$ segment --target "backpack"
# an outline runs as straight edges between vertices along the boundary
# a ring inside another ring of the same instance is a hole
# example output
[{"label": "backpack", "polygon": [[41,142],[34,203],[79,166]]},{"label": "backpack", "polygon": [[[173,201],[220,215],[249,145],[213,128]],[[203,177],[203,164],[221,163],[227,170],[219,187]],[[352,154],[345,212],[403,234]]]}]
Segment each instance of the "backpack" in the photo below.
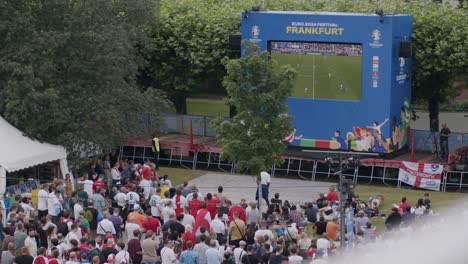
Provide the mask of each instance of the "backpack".
[{"label": "backpack", "polygon": [[255,256],[259,259],[261,259],[264,253],[264,249],[263,245],[255,243],[253,246],[254,248],[254,252]]},{"label": "backpack", "polygon": [[68,233],[69,232],[67,222],[60,222],[62,223],[58,223],[57,228],[58,233],[60,233],[65,237]]}]

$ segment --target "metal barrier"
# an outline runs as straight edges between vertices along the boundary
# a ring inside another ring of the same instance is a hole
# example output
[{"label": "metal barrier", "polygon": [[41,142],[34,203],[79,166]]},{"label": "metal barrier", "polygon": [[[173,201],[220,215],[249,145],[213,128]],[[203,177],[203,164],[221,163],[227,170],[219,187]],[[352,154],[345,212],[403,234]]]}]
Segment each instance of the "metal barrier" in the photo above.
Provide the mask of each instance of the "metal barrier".
[{"label": "metal barrier", "polygon": [[[284,159],[288,162],[285,162],[286,166],[286,168],[282,168],[282,166],[278,166],[274,165],[271,170],[271,175],[274,176],[278,170],[278,172],[284,171],[287,175],[291,172],[296,172],[298,176],[304,179],[307,179],[307,176],[303,175],[303,173],[309,173],[311,174],[310,178],[312,179],[310,180],[315,180],[314,173],[316,166],[316,161],[311,159],[303,159],[291,157],[284,157]],[[306,165],[311,162],[312,164],[312,170],[308,169],[307,169]]]},{"label": "metal barrier", "polygon": [[442,181],[442,192],[446,192],[448,186],[456,186],[459,188],[456,190],[461,191],[464,186],[468,187],[468,183],[463,183],[463,179],[464,175],[468,174],[468,172],[464,171],[444,171],[444,173]]},{"label": "metal barrier", "polygon": [[[235,164],[232,162],[221,160],[219,152],[201,151],[176,147],[172,148],[161,148],[159,156],[159,163],[170,166],[176,163],[180,166],[187,169],[197,169],[197,166],[204,165],[206,169],[215,167],[224,172],[233,173],[234,171]],[[127,146],[121,147],[121,151],[122,155],[138,163],[144,163],[145,160],[154,160],[151,147],[141,146],[134,145],[136,146]]]},{"label": "metal barrier", "polygon": [[[178,147],[172,148],[162,148],[159,157],[159,162],[169,166],[175,164],[187,169],[206,169],[215,168],[226,173],[235,173],[236,163],[223,160],[220,158],[221,154],[219,151],[199,150],[186,149]],[[401,183],[398,178],[399,166],[399,161],[387,160],[389,161],[365,162],[362,166],[347,168],[343,168],[343,176],[351,179],[355,185],[360,181],[370,184],[376,180],[387,186],[401,188]],[[300,158],[285,156],[285,163],[279,166],[274,165],[271,169],[271,175],[274,176],[279,173],[283,173],[286,175],[294,174],[304,179],[314,181],[320,176],[330,179],[337,174],[337,170],[323,160]],[[445,192],[452,187],[459,191],[468,186],[468,182],[464,182],[464,176],[468,174],[466,171],[444,171],[441,180],[441,187],[440,191]],[[148,159],[154,159],[152,152],[151,147],[141,146],[126,146],[121,148],[122,155],[134,160],[137,163],[142,163]]]}]

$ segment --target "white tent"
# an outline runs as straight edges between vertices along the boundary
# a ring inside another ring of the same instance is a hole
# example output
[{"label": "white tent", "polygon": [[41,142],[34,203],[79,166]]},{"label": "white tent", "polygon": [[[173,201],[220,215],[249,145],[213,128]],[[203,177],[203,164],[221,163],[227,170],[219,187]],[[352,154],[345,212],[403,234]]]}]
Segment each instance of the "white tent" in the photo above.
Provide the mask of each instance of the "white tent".
[{"label": "white tent", "polygon": [[66,158],[67,154],[65,148],[61,146],[53,145],[46,143],[42,143],[24,136],[22,132],[10,124],[0,116],[0,195],[5,194],[6,184],[6,173],[16,171],[48,162],[58,160],[60,164],[60,169],[63,176],[68,173],[68,167]]}]

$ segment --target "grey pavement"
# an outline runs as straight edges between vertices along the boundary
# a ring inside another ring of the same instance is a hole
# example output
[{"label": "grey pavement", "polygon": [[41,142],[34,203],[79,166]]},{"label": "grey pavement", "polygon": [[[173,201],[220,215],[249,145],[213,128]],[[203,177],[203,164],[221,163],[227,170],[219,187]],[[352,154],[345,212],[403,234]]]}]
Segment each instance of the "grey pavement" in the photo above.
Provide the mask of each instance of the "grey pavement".
[{"label": "grey pavement", "polygon": [[[230,174],[222,174],[210,173],[190,181],[189,184],[195,184],[203,195],[205,195],[209,192],[216,193],[219,185],[223,186],[225,195],[235,204],[239,203],[242,198],[246,199],[247,202],[255,201],[256,181],[253,176],[249,176]],[[269,199],[271,199],[276,192],[280,193],[280,199],[287,200],[291,203],[303,203],[311,201],[315,201],[318,197],[320,192],[326,193],[332,184],[325,182],[309,181],[294,179],[280,178],[272,177],[271,180]]]}]

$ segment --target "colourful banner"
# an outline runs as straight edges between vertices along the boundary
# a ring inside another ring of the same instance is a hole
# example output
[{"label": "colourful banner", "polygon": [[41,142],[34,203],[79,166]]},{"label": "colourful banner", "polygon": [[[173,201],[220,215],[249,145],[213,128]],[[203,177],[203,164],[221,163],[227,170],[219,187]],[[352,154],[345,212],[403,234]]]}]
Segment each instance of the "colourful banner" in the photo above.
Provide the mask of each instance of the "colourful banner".
[{"label": "colourful banner", "polygon": [[443,169],[443,165],[426,163],[410,162],[402,161],[399,172],[398,180],[405,183],[417,188],[426,189],[437,191],[441,190],[440,189]]}]

